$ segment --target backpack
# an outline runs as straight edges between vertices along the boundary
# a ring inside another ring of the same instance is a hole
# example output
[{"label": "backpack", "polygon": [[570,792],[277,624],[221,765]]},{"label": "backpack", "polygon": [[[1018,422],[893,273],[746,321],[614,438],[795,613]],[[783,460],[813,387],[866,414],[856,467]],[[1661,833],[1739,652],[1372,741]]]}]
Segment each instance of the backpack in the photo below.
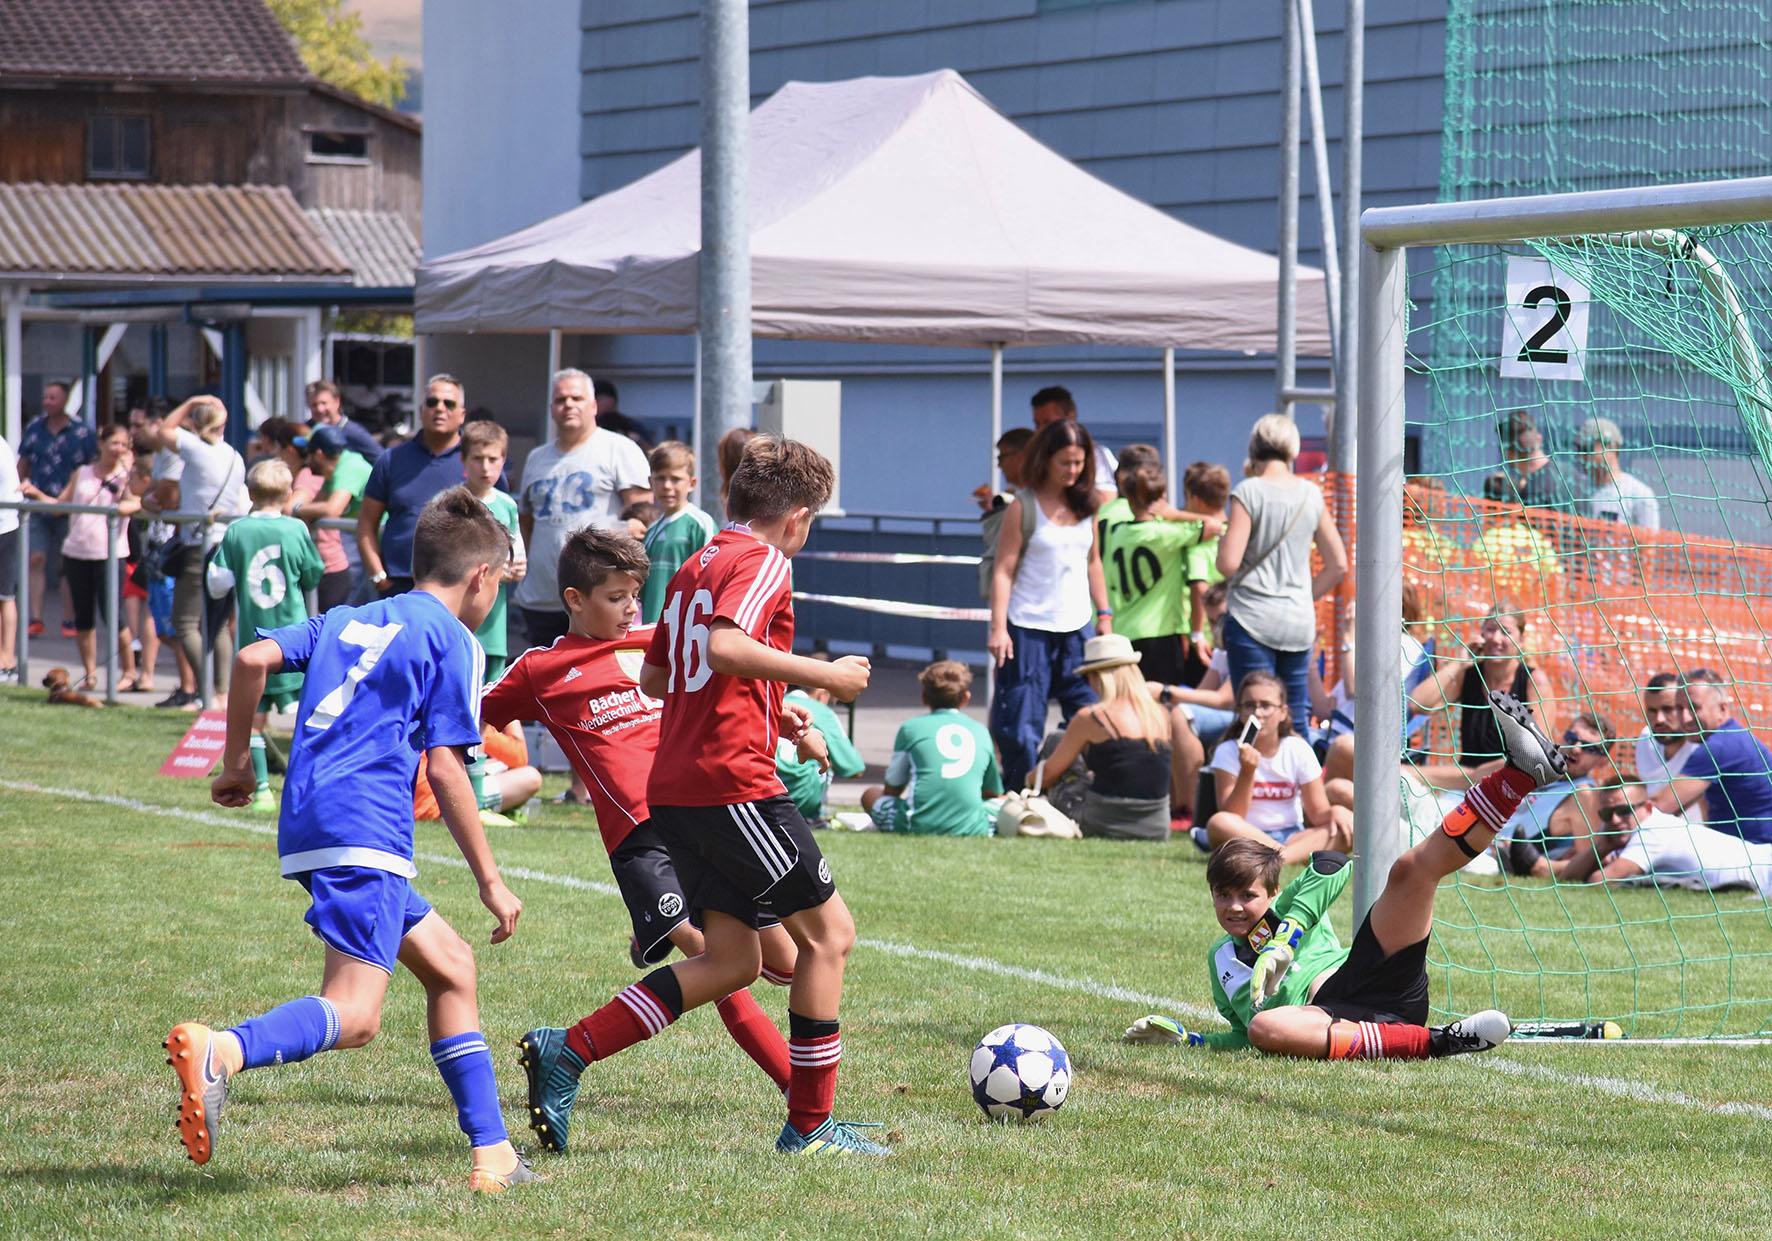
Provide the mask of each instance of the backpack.
[{"label": "backpack", "polygon": [[[1001,526],[1007,511],[1008,501],[1004,500],[1001,506],[993,507],[980,518],[982,539],[984,546],[979,565],[979,590],[981,598],[988,602],[990,598],[992,579]],[[1021,532],[1024,549],[1037,526],[1034,505],[1038,503],[1030,490],[1017,488],[1009,495],[1022,500]]]}]

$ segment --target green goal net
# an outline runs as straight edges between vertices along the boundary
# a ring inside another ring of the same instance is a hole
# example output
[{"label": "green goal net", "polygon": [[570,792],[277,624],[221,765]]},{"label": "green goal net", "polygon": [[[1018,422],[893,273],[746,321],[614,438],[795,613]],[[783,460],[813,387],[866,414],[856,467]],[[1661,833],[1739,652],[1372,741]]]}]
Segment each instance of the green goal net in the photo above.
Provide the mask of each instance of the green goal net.
[{"label": "green goal net", "polygon": [[[1432,671],[1454,699],[1481,679],[1526,676],[1510,656],[1523,649],[1541,719],[1555,736],[1574,735],[1578,768],[1601,785],[1627,781],[1629,801],[1663,798],[1668,765],[1721,763],[1728,772],[1677,814],[1607,820],[1598,812],[1615,797],[1586,788],[1538,797],[1508,834],[1536,842],[1542,863],[1520,848],[1482,859],[1440,892],[1431,967],[1436,1015],[1499,1005],[1518,1021],[1616,1023],[1632,1038],[1745,1038],[1772,1034],[1772,751],[1772,514],[1772,225],[1701,226],[1670,219],[1665,227],[1413,253],[1408,364],[1409,482],[1405,507],[1405,580]],[[1709,0],[1638,3],[1454,0],[1449,16],[1443,198],[1471,199],[1763,175],[1772,149],[1772,27],[1760,6]],[[1405,815],[1415,833],[1430,830],[1494,745],[1457,705],[1417,721],[1405,766]]]}]

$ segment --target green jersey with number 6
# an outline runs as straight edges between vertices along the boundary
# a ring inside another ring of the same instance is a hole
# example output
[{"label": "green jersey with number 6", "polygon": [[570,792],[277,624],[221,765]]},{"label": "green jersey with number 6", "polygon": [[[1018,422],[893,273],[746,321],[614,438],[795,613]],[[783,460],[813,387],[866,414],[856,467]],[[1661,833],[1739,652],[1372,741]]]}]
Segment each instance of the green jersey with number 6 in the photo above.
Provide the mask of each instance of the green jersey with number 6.
[{"label": "green jersey with number 6", "polygon": [[[323,572],[322,562],[305,522],[275,513],[255,512],[230,524],[206,570],[209,593],[218,599],[231,589],[235,592],[239,643],[243,646],[257,640],[259,631],[295,626],[308,618],[306,592],[315,588]],[[275,673],[268,677],[264,695],[274,698],[300,692],[302,673]]]},{"label": "green jersey with number 6", "polygon": [[1189,623],[1187,581],[1182,552],[1199,541],[1203,526],[1198,522],[1149,519],[1121,522],[1103,527],[1101,554],[1113,616],[1113,631],[1135,641],[1185,632]]},{"label": "green jersey with number 6", "polygon": [[909,809],[907,831],[914,834],[989,835],[993,829],[993,819],[983,802],[1004,792],[991,737],[982,725],[956,708],[943,708],[909,720],[899,727],[884,782],[891,787],[904,787]]}]

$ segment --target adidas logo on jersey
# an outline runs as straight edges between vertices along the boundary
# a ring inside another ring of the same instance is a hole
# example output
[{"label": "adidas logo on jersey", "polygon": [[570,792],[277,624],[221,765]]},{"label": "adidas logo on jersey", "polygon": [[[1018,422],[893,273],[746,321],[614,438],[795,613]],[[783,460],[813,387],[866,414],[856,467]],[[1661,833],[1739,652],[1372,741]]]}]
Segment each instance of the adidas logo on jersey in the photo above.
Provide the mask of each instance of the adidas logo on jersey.
[{"label": "adidas logo on jersey", "polygon": [[583,675],[577,666],[571,667],[562,680],[562,684],[569,683]]}]

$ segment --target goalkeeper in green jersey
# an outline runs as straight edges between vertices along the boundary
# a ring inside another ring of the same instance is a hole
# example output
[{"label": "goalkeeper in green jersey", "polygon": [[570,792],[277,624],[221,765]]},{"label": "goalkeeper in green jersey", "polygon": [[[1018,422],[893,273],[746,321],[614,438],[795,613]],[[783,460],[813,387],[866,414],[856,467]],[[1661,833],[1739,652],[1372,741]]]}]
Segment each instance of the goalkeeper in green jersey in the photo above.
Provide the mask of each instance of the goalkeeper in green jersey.
[{"label": "goalkeeper in green jersey", "polygon": [[1211,1035],[1189,1032],[1172,1018],[1150,1015],[1127,1029],[1127,1040],[1218,1047],[1251,1046],[1264,1052],[1314,1059],[1419,1059],[1490,1050],[1505,1040],[1513,1029],[1504,1013],[1488,1009],[1443,1026],[1429,1027],[1426,960],[1435,891],[1440,881],[1482,853],[1528,793],[1564,776],[1565,760],[1522,703],[1508,694],[1491,691],[1490,703],[1505,763],[1477,784],[1434,832],[1398,857],[1349,950],[1341,951],[1324,916],[1345,882],[1345,858],[1338,854],[1313,853],[1302,876],[1279,892],[1280,857],[1230,851],[1244,841],[1228,842],[1215,853],[1207,871],[1216,914],[1228,935],[1215,946],[1211,959],[1215,1000],[1232,1029]]}]

